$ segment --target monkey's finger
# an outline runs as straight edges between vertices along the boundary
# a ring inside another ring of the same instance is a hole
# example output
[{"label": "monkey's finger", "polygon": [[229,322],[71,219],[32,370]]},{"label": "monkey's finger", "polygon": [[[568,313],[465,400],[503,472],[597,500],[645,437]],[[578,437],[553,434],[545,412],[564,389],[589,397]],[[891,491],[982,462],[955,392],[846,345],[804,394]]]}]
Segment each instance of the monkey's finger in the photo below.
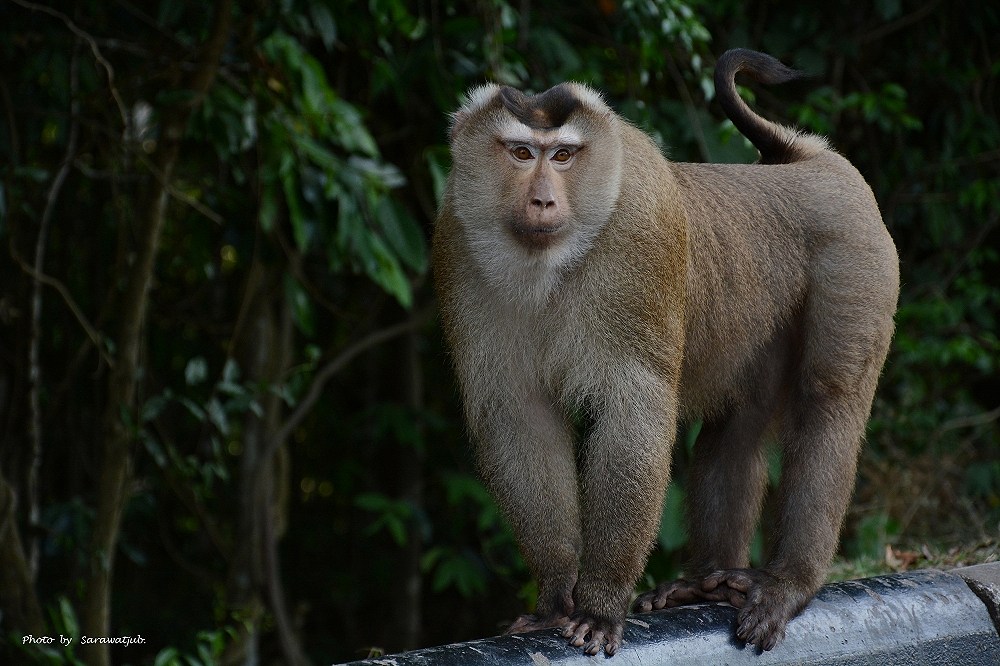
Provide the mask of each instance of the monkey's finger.
[{"label": "monkey's finger", "polygon": [[703,600],[717,602],[726,602],[737,608],[742,608],[746,603],[747,595],[726,585],[721,585],[710,591],[701,591],[701,597]]},{"label": "monkey's finger", "polygon": [[740,570],[726,570],[712,573],[703,580],[702,585],[702,590],[709,592],[714,590],[720,585],[725,585],[733,589],[745,594],[749,591],[754,582],[751,576]]},{"label": "monkey's finger", "polygon": [[522,614],[516,618],[514,622],[506,629],[505,634],[510,634],[523,633],[543,629],[555,627],[564,627],[569,618],[564,615],[551,615],[542,617],[532,614]]},{"label": "monkey's finger", "polygon": [[647,612],[699,601],[704,598],[697,584],[687,581],[675,581],[673,582],[660,584],[653,590],[638,597],[632,606],[636,612]]},{"label": "monkey's finger", "polygon": [[603,650],[607,656],[614,656],[620,649],[623,639],[624,623],[610,624],[599,621],[589,621],[584,619],[571,621],[564,629],[562,633],[563,637],[568,639],[571,646],[583,648],[584,653],[592,656],[598,654]]},{"label": "monkey's finger", "polygon": [[504,632],[505,635],[521,633],[532,630],[531,628],[537,620],[537,616],[529,614],[521,614],[514,621]]},{"label": "monkey's finger", "polygon": [[580,623],[580,622],[571,618],[564,624],[560,633],[562,637],[566,638],[570,638],[573,634]]},{"label": "monkey's finger", "polygon": [[749,613],[741,613],[736,633],[737,637],[747,643],[754,645],[763,651],[768,651],[772,649],[783,639],[785,634],[784,627],[763,617],[752,609]]},{"label": "monkey's finger", "polygon": [[725,600],[737,609],[741,609],[747,604],[747,595],[736,590],[729,590]]},{"label": "monkey's finger", "polygon": [[608,656],[614,656],[619,650],[621,646],[623,638],[624,624],[618,624],[613,629],[607,639],[607,642],[604,648],[605,652]]},{"label": "monkey's finger", "polygon": [[719,585],[724,583],[721,572],[717,572],[706,577],[702,582],[702,590],[705,592],[713,592]]},{"label": "monkey's finger", "polygon": [[570,644],[575,647],[581,647],[587,642],[586,637],[591,631],[591,624],[583,619],[582,621],[572,621],[563,629],[562,636],[568,639]]},{"label": "monkey's finger", "polygon": [[584,653],[592,656],[598,654],[605,646],[606,640],[606,636],[604,631],[597,629],[591,632],[591,638],[583,648]]},{"label": "monkey's finger", "polygon": [[589,655],[595,655],[599,654],[602,648],[606,655],[610,657],[616,655],[621,646],[623,626],[616,626],[609,632],[601,630],[595,630],[592,634],[591,639],[583,649],[584,652]]}]

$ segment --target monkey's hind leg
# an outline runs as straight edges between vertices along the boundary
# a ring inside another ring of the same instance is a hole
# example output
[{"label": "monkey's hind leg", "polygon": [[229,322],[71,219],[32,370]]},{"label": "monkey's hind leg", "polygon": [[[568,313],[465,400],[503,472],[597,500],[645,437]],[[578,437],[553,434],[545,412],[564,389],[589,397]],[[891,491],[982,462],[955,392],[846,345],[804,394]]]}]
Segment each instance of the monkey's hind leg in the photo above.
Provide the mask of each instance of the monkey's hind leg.
[{"label": "monkey's hind leg", "polygon": [[[704,591],[712,593],[728,587],[734,603],[738,608],[736,637],[763,650],[770,650],[784,637],[786,624],[806,606],[822,583],[837,546],[840,529],[852,493],[858,453],[882,363],[886,355],[892,329],[891,308],[879,308],[878,292],[868,291],[865,307],[847,308],[832,295],[817,298],[806,319],[804,343],[791,398],[782,418],[781,439],[783,455],[779,497],[780,517],[772,555],[763,569],[724,569],[705,578]],[[828,306],[826,312],[817,312],[820,303]]]},{"label": "monkey's hind leg", "polygon": [[659,584],[654,589],[639,596],[633,604],[633,611],[642,612],[708,601],[728,601],[734,603],[733,590],[724,586],[706,590],[703,583],[706,577],[718,570],[745,567],[749,565],[749,549],[766,485],[767,474],[761,439],[766,422],[765,412],[756,406],[744,406],[727,418],[705,423],[697,441],[687,489],[687,505],[689,540],[689,555],[685,578]]},{"label": "monkey's hind leg", "polygon": [[724,595],[738,609],[736,637],[765,651],[774,648],[784,637],[786,624],[805,607],[822,583],[836,547],[840,528],[852,490],[858,448],[864,424],[864,417],[842,399],[814,394],[810,398],[797,400],[798,411],[783,443],[782,473],[778,491],[780,516],[772,555],[763,569],[729,568],[712,573],[702,581],[705,594]]},{"label": "monkey's hind leg", "polygon": [[704,582],[707,576],[719,570],[748,567],[750,546],[759,517],[767,481],[767,468],[763,444],[765,435],[773,420],[777,405],[782,402],[782,388],[787,368],[789,343],[787,331],[779,330],[761,354],[754,373],[755,384],[728,413],[706,420],[697,439],[687,485],[688,558],[685,579],[661,583],[652,590],[639,596],[633,606],[634,611],[643,612],[705,601],[727,601],[737,606],[741,592],[725,586],[705,590]]}]

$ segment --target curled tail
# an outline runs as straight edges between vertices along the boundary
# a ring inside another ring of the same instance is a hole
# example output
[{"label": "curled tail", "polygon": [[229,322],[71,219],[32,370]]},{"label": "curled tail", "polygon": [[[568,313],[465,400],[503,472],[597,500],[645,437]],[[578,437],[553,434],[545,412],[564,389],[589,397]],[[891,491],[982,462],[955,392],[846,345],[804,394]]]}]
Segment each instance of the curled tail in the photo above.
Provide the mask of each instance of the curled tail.
[{"label": "curled tail", "polygon": [[732,49],[725,52],[717,62],[714,79],[717,96],[727,116],[741,133],[748,138],[761,154],[761,164],[780,164],[794,162],[809,158],[828,148],[826,140],[821,137],[803,133],[767,120],[758,115],[745,103],[736,90],[735,76],[742,71],[756,81],[766,84],[778,84],[802,78],[804,74],[788,67],[769,55],[746,49]]}]

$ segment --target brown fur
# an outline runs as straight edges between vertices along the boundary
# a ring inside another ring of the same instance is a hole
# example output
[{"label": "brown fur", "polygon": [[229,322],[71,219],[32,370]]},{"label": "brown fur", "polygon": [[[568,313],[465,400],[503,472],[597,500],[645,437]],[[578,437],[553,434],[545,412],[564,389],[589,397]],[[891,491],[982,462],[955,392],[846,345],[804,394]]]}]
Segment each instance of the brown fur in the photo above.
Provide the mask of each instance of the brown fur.
[{"label": "brown fur", "polygon": [[[536,615],[518,618],[511,631],[563,625],[565,637],[591,654],[620,649],[625,611],[657,530],[677,419],[705,418],[689,492],[691,579],[662,585],[637,600],[637,611],[704,599],[727,600],[741,607],[737,636],[767,650],[780,640],[786,623],[814,595],[832,555],[853,484],[856,455],[891,334],[898,286],[897,257],[868,186],[853,167],[819,140],[773,125],[770,136],[791,137],[795,162],[769,165],[670,164],[646,135],[614,115],[590,89],[570,83],[578,100],[561,129],[532,129],[532,145],[549,146],[576,136],[584,143],[569,169],[553,169],[543,148],[529,167],[509,158],[496,135],[522,132],[499,99],[499,87],[474,90],[452,129],[454,166],[434,233],[433,262],[445,333],[450,344],[481,471],[510,521],[526,562],[540,583]],[[780,521],[772,557],[761,571],[744,569],[767,478],[761,442],[766,431],[776,432],[784,452]],[[530,186],[542,177],[558,195],[556,240],[543,246],[519,238],[516,229]],[[592,422],[583,442],[574,442],[568,414],[583,408]],[[553,117],[536,99],[518,102],[533,117]],[[567,108],[562,89],[559,109]]]}]

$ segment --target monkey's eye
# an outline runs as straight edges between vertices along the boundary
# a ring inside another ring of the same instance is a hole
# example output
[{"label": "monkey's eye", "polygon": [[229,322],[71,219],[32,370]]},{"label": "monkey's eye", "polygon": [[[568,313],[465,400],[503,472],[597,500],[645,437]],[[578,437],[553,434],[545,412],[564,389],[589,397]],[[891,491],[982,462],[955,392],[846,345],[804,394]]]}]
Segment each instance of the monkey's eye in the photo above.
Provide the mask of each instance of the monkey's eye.
[{"label": "monkey's eye", "polygon": [[551,159],[558,163],[565,163],[569,161],[573,155],[571,151],[565,148],[561,148],[555,152]]},{"label": "monkey's eye", "polygon": [[517,146],[511,149],[511,154],[517,159],[522,161],[526,161],[530,160],[534,158],[534,156],[529,148],[525,146]]}]

